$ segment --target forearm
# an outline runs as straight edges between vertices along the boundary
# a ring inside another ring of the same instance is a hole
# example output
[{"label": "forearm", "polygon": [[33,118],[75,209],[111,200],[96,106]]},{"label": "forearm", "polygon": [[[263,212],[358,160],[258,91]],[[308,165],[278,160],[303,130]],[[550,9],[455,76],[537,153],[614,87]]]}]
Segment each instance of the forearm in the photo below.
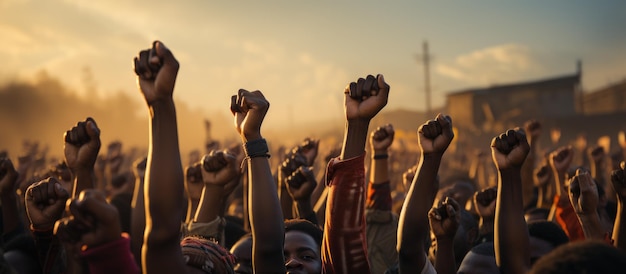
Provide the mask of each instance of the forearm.
[{"label": "forearm", "polygon": [[223,216],[223,212],[219,211],[223,208],[223,203],[226,197],[223,197],[223,186],[205,185],[202,192],[202,195],[193,219],[193,222],[207,223],[213,221],[219,216]]},{"label": "forearm", "polygon": [[587,239],[604,240],[605,232],[602,227],[599,216],[596,212],[586,215],[578,215],[579,221],[582,227],[583,232],[586,240]]},{"label": "forearm", "polygon": [[351,120],[346,122],[346,130],[344,135],[344,139],[341,153],[340,158],[342,160],[350,159],[354,158],[363,154],[365,146],[367,133],[369,125],[369,120]]},{"label": "forearm", "polygon": [[[179,238],[180,224],[184,213],[182,205],[184,201],[183,194],[184,189],[182,168],[179,151],[176,116],[174,103],[172,99],[164,101],[157,101],[151,106],[150,143],[144,191],[146,214],[146,226],[150,228],[151,234],[147,241],[172,241]],[[160,240],[151,236],[159,235]]]},{"label": "forearm", "polygon": [[452,239],[441,239],[437,238],[437,250],[435,262],[435,267],[437,274],[452,274],[456,273],[456,264],[454,254],[454,248],[453,244],[454,240]]},{"label": "forearm", "polygon": [[523,197],[523,203],[524,207],[528,206],[532,201],[533,197],[534,177],[533,173],[535,166],[535,150],[534,146],[531,146],[531,149],[528,154],[522,166],[521,170],[521,174]]},{"label": "forearm", "polygon": [[388,168],[388,158],[380,158],[376,159],[375,157],[383,155],[387,155],[387,150],[381,151],[374,151],[374,155],[372,155],[371,163],[370,182],[374,184],[384,183],[389,181]]},{"label": "forearm", "polygon": [[438,184],[436,178],[441,160],[441,155],[422,155],[419,163],[418,170],[405,201],[400,217],[398,232],[398,248],[400,268],[405,269],[402,265],[418,262],[418,266],[409,268],[419,272],[419,267],[423,266],[422,258],[425,251],[424,242],[429,233],[428,212],[433,205],[434,198],[438,189]]},{"label": "forearm", "polygon": [[626,219],[626,212],[624,202],[618,199],[618,204],[616,217],[613,230],[612,237],[614,246],[618,248],[623,251],[626,251],[626,224],[622,224]]},{"label": "forearm", "polygon": [[89,189],[95,189],[95,173],[93,167],[89,168],[72,170],[72,172],[74,179],[74,184],[73,193],[72,197],[77,198],[80,193],[84,190]]},{"label": "forearm", "polygon": [[137,265],[141,265],[141,250],[143,243],[144,238],[145,220],[144,189],[144,183],[142,179],[137,179],[135,183],[134,193],[133,198],[132,204],[131,223],[131,249],[133,253]]},{"label": "forearm", "polygon": [[285,272],[283,255],[282,253],[284,241],[284,226],[283,217],[277,193],[276,185],[272,176],[268,157],[256,157],[248,159],[249,197],[250,219],[253,237],[253,264],[255,271],[259,273],[272,272]]},{"label": "forearm", "polygon": [[316,224],[318,223],[316,215],[314,211],[310,200],[308,199],[303,199],[305,200],[300,200],[295,202],[298,218],[305,219],[312,222],[312,223]]},{"label": "forearm", "polygon": [[[523,205],[521,192],[522,184],[520,176],[520,170],[515,168],[506,170],[499,171],[499,177],[494,234],[494,245],[496,256],[496,261],[502,273],[526,273],[530,265],[529,237],[527,227],[523,215]],[[515,246],[515,249],[510,248]]]},{"label": "forearm", "polygon": [[480,236],[482,236],[490,234],[494,232],[494,220],[492,219],[481,218],[480,221],[479,228],[479,232]]}]

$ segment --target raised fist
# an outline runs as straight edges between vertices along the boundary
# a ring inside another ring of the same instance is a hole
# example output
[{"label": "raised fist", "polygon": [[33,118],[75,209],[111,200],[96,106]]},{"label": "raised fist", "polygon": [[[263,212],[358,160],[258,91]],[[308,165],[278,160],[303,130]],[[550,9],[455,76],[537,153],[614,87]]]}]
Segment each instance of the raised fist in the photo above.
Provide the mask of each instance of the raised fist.
[{"label": "raised fist", "polygon": [[306,138],[303,143],[299,146],[297,147],[300,154],[301,153],[306,159],[306,165],[309,166],[313,166],[318,153],[319,144],[320,140],[312,139],[310,138]]},{"label": "raised fist", "polygon": [[202,179],[205,184],[223,186],[238,176],[238,167],[235,156],[224,151],[211,151],[209,154],[204,156],[202,160]]},{"label": "raised fist", "polygon": [[529,153],[530,147],[526,139],[525,133],[519,129],[514,130],[509,130],[505,133],[503,133],[499,136],[494,138],[491,143],[492,153],[492,157],[496,166],[499,170],[503,170],[513,168],[520,168],[525,160],[528,153]]},{"label": "raised fist", "polygon": [[603,147],[599,146],[593,146],[595,147],[590,147],[588,150],[588,155],[590,159],[591,160],[595,163],[599,163],[603,161],[606,155]]},{"label": "raised fist", "polygon": [[243,89],[239,89],[238,94],[231,97],[231,111],[234,116],[235,124],[236,128],[244,143],[245,142],[262,138],[260,131],[262,123],[270,105],[261,92],[257,90],[252,92]]},{"label": "raised fist", "polygon": [[387,124],[379,127],[371,133],[370,138],[370,143],[374,154],[383,154],[387,153],[387,149],[392,145],[394,138],[395,132],[393,127],[391,124]]},{"label": "raised fist", "polygon": [[481,218],[486,219],[492,219],[495,217],[495,213],[497,193],[497,187],[489,187],[491,188],[486,188],[482,190],[475,193],[473,200],[476,210]]},{"label": "raised fist", "polygon": [[56,222],[54,233],[63,241],[81,246],[94,247],[114,241],[121,237],[121,228],[118,211],[114,206],[107,203],[104,194],[96,190],[91,189],[82,191],[77,199],[72,200],[67,207],[68,217],[67,217]]},{"label": "raised fist", "polygon": [[289,193],[295,201],[298,201],[310,199],[310,197],[314,190],[317,185],[317,182],[314,176],[313,172],[313,168],[308,166],[301,166],[285,179],[285,183],[287,187]]},{"label": "raised fist", "polygon": [[134,70],[138,77],[138,85],[148,105],[151,105],[157,101],[171,99],[176,80],[177,75],[180,65],[169,49],[161,41],[154,41],[151,49],[143,50],[139,52],[139,56],[134,58]]},{"label": "raised fist", "polygon": [[459,226],[460,220],[460,215],[459,213],[460,207],[456,201],[450,197],[446,197],[442,204],[438,207],[434,207],[429,211],[428,215],[430,223],[431,230],[437,239],[447,238],[449,239],[453,239]]},{"label": "raised fist", "polygon": [[383,75],[380,74],[376,77],[369,75],[365,78],[360,78],[355,82],[350,83],[344,90],[345,96],[345,112],[347,120],[364,120],[369,121],[387,104],[390,87],[385,81]]},{"label": "raised fist", "polygon": [[97,159],[101,144],[100,137],[100,130],[97,126],[96,122],[90,117],[84,121],[78,122],[78,124],[66,132],[64,136],[65,144],[64,148],[65,160],[69,168],[74,172],[78,170],[89,170],[94,169],[94,166]]},{"label": "raised fist", "polygon": [[453,139],[454,137],[454,133],[452,129],[452,122],[450,117],[446,115],[438,114],[435,120],[429,120],[418,128],[418,140],[423,154],[429,154],[434,153],[443,154]]},{"label": "raised fist", "polygon": [[540,187],[547,186],[550,181],[552,174],[551,170],[550,165],[546,163],[541,166],[535,170],[534,175],[535,176],[534,180],[535,186]]},{"label": "raised fist", "polygon": [[569,196],[572,205],[577,214],[582,215],[596,214],[599,201],[598,190],[595,182],[589,173],[582,169],[578,169],[575,176],[571,178],[569,185]]},{"label": "raised fist", "polygon": [[617,195],[619,200],[623,202],[626,201],[626,179],[625,162],[621,162],[620,164],[620,168],[612,171],[611,175],[611,179],[613,186],[614,189]]},{"label": "raised fist", "polygon": [[541,125],[538,121],[534,120],[528,120],[524,125],[524,129],[527,135],[528,139],[531,144],[537,140],[540,136],[541,132]]},{"label": "raised fist", "polygon": [[69,197],[69,193],[63,188],[56,178],[50,177],[50,178],[33,184],[26,189],[25,199],[25,203],[27,214],[31,224],[31,229],[38,231],[52,230],[56,221],[61,218],[66,202]]},{"label": "raised fist", "polygon": [[568,169],[573,159],[574,153],[573,149],[570,145],[566,147],[562,147],[551,153],[549,157],[551,166],[559,172],[563,173],[567,172]]}]

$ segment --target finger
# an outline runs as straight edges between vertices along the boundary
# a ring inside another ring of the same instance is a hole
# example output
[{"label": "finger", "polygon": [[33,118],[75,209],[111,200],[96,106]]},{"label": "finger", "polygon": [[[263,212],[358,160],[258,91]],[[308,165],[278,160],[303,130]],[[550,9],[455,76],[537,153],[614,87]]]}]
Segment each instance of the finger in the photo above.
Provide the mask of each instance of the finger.
[{"label": "finger", "polygon": [[513,147],[514,146],[517,144],[517,140],[516,135],[514,130],[510,129],[506,131],[506,139],[505,139],[509,147]]},{"label": "finger", "polygon": [[85,125],[86,132],[92,140],[100,137],[100,130],[97,125],[96,121],[91,117],[88,117],[86,120],[86,127]]},{"label": "finger", "polygon": [[436,118],[440,126],[442,135],[446,136],[447,137],[453,137],[454,135],[452,128],[452,122],[450,116],[439,114],[438,114]]},{"label": "finger", "polygon": [[382,74],[378,74],[377,76],[377,80],[376,84],[378,88],[378,92],[377,96],[379,96],[387,98],[390,90],[390,86],[386,83],[383,75]]},{"label": "finger", "polygon": [[370,75],[368,75],[365,80],[364,84],[363,85],[363,91],[367,94],[371,96],[375,96],[377,94],[378,90],[373,89],[374,83],[376,82],[376,78],[374,76]]},{"label": "finger", "polygon": [[440,215],[438,214],[437,210],[438,209],[434,207],[430,209],[428,213],[429,219],[439,220],[440,221],[442,219]]},{"label": "finger", "polygon": [[353,82],[352,81],[349,85],[349,96],[354,99],[360,100],[360,97],[358,96],[357,87],[357,83]]},{"label": "finger", "polygon": [[456,210],[458,211],[460,208],[460,206],[456,200],[450,197],[446,197],[446,201],[443,203],[450,205]]},{"label": "finger", "polygon": [[64,139],[66,143],[68,143],[72,144],[71,135],[71,130],[67,130],[64,135]]},{"label": "finger", "polygon": [[162,42],[157,40],[158,41],[154,41],[153,46],[155,49],[156,54],[162,62],[163,67],[164,66],[169,66],[167,67],[171,69],[173,68],[178,69],[178,63],[170,49],[165,46]]},{"label": "finger", "polygon": [[357,98],[361,98],[364,99],[370,95],[371,94],[363,90],[363,87],[365,83],[365,79],[361,78],[360,77],[357,81],[356,89],[357,91],[356,96],[357,94]]},{"label": "finger", "polygon": [[145,79],[152,79],[153,75],[150,69],[149,68],[149,50],[142,50],[139,55],[139,63],[142,69],[142,73],[143,74],[139,75]]},{"label": "finger", "polygon": [[145,71],[145,68],[142,67],[140,63],[139,58],[135,57],[133,61],[134,61],[134,72],[135,72],[137,76],[142,76],[144,71]]},{"label": "finger", "polygon": [[161,66],[161,62],[159,56],[158,56],[156,51],[157,41],[154,41],[152,47],[149,52],[149,63],[148,61],[149,68],[155,76],[158,72]]},{"label": "finger", "polygon": [[241,112],[241,109],[238,103],[238,97],[237,95],[233,95],[232,97],[231,95],[231,102],[230,109],[232,114],[239,113]]}]

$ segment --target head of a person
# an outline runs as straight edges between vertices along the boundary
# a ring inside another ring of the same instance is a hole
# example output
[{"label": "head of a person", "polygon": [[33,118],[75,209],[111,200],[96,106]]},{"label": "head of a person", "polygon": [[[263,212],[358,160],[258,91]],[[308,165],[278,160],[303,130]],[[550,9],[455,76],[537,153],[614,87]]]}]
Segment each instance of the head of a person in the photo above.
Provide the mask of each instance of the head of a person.
[{"label": "head of a person", "polygon": [[472,248],[466,255],[461,263],[457,273],[462,274],[499,274],[500,271],[496,263],[495,257],[494,244],[493,242],[486,242],[478,245]]},{"label": "head of a person", "polygon": [[472,202],[471,201],[475,193],[476,189],[474,185],[470,179],[454,179],[450,185],[439,190],[436,197],[435,201],[435,205],[438,206],[442,202],[445,197],[450,197],[454,199],[462,208],[465,208],[468,201]]},{"label": "head of a person", "polygon": [[531,263],[533,263],[544,255],[549,253],[559,246],[568,243],[569,239],[563,230],[556,223],[548,221],[538,221],[527,224],[528,228],[530,241],[530,249]]},{"label": "head of a person", "polygon": [[[455,235],[453,246],[454,250],[455,260],[458,266],[460,264],[466,254],[468,253],[475,243],[477,239],[479,234],[478,227],[478,223],[470,213],[463,209],[459,210],[460,217],[460,221],[459,226]],[[429,259],[434,262],[435,261],[437,245],[436,247],[436,239],[433,233],[431,233],[431,245],[429,249]]]},{"label": "head of a person", "polygon": [[316,225],[304,219],[285,220],[285,233],[284,252],[286,269],[288,273],[319,274],[322,272],[321,257],[321,246],[323,235],[322,230]]},{"label": "head of a person", "polygon": [[236,258],[236,264],[234,268],[235,273],[240,274],[253,274],[252,263],[252,235],[249,233],[243,236],[231,247],[230,251]]},{"label": "head of a person", "polygon": [[538,260],[533,266],[529,273],[532,274],[538,273],[555,274],[598,273],[624,273],[626,266],[626,253],[618,249],[603,242],[597,241],[580,241],[562,245]]},{"label": "head of a person", "polygon": [[235,256],[221,246],[216,242],[211,240],[193,236],[188,236],[183,239],[180,244],[184,260],[187,266],[188,273],[216,273],[235,274],[234,269],[236,262]]}]

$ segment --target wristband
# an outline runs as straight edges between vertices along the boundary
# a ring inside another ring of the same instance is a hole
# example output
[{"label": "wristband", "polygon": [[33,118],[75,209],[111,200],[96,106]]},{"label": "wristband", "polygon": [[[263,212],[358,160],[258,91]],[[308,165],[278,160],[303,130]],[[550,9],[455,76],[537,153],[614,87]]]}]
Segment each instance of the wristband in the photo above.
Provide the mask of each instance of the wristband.
[{"label": "wristband", "polygon": [[261,138],[262,139],[258,139],[251,141],[246,142],[243,147],[245,152],[246,158],[250,158],[263,157],[270,158],[269,150],[268,147],[267,143],[265,139]]},{"label": "wristband", "polygon": [[382,159],[388,159],[388,156],[390,155],[386,154],[377,154],[375,155],[374,155],[373,159],[377,160]]}]

